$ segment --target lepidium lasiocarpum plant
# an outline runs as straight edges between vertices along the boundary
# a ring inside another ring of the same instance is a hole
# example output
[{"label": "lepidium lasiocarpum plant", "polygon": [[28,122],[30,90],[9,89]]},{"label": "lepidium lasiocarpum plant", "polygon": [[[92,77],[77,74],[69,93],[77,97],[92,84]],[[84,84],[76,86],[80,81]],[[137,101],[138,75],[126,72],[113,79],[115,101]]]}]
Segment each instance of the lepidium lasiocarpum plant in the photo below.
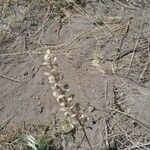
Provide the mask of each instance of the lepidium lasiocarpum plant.
[{"label": "lepidium lasiocarpum plant", "polygon": [[71,126],[71,128],[73,128],[78,125],[84,124],[87,120],[87,118],[84,113],[81,112],[80,105],[79,103],[73,103],[73,101],[74,95],[67,96],[66,93],[66,91],[67,93],[69,88],[68,85],[64,86],[61,84],[62,78],[62,77],[59,72],[57,61],[57,58],[51,54],[50,50],[48,49],[45,54],[44,59],[43,65],[46,66],[48,71],[44,73],[48,78],[52,91],[53,97],[56,99],[60,106],[60,111],[62,111],[65,117],[66,117],[69,122]]}]

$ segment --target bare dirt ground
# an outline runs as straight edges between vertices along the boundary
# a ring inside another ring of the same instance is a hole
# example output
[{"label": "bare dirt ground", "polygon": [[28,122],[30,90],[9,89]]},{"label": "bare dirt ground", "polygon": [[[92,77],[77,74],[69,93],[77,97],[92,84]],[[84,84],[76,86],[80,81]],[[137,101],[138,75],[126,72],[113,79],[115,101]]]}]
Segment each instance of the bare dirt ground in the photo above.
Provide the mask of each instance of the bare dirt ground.
[{"label": "bare dirt ground", "polygon": [[[51,131],[59,130],[60,120],[64,119],[59,110],[59,105],[52,96],[52,92],[47,79],[43,74],[45,70],[42,64],[44,55],[46,50],[50,49],[53,54],[57,56],[59,69],[63,77],[63,84],[69,84],[70,89],[69,93],[73,93],[75,97],[74,101],[79,102],[89,118],[85,128],[88,138],[94,150],[106,149],[135,150],[146,150],[150,149],[150,42],[150,12],[149,1],[142,1],[138,0],[136,4],[132,0],[130,4],[126,1],[98,1],[94,0],[83,3],[74,3],[73,8],[67,7],[59,7],[50,1],[31,0],[11,0],[6,3],[0,1],[1,14],[0,23],[0,98],[0,129],[1,135],[0,142],[5,143],[5,139],[10,145],[13,139],[8,138],[17,130],[23,130],[24,133],[34,132],[41,126],[52,126]],[[64,149],[64,147],[68,150],[73,149],[86,150],[90,149],[86,140],[79,129],[75,134],[75,140],[72,141],[72,136],[60,133],[63,138],[62,142],[63,148],[56,146],[56,149]],[[9,144],[6,144],[6,149],[11,149]]]}]

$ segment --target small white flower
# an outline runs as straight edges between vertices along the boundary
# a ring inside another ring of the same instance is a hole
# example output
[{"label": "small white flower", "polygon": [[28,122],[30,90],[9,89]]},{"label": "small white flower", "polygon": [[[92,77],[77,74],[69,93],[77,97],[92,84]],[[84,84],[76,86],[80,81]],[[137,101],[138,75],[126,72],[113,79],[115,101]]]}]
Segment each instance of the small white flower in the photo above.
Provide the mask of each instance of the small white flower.
[{"label": "small white flower", "polygon": [[48,49],[45,56],[44,55],[44,60],[47,62],[50,60],[51,56],[50,50]]},{"label": "small white flower", "polygon": [[53,75],[51,75],[48,77],[49,83],[54,83],[55,81],[55,79]]},{"label": "small white flower", "polygon": [[64,97],[66,96],[62,95],[58,95],[57,100],[57,102],[61,103],[63,99],[64,102]]},{"label": "small white flower", "polygon": [[49,61],[50,57],[47,53],[44,57],[44,59],[47,63]]},{"label": "small white flower", "polygon": [[71,117],[74,118],[78,115],[76,114],[71,114]]},{"label": "small white flower", "polygon": [[44,67],[45,66],[49,65],[49,63],[45,61],[43,63]]},{"label": "small white flower", "polygon": [[74,117],[72,120],[72,124],[74,125],[78,124],[78,122]]},{"label": "small white flower", "polygon": [[87,122],[88,120],[87,116],[84,114],[83,113],[80,117],[80,118],[82,122]]},{"label": "small white flower", "polygon": [[52,63],[55,63],[57,59],[57,57],[53,57]]},{"label": "small white flower", "polygon": [[51,94],[53,94],[53,97],[57,98],[60,94],[56,91],[55,91]]},{"label": "small white flower", "polygon": [[62,86],[61,84],[57,83],[56,83],[52,86],[51,87],[52,90],[60,89]]},{"label": "small white flower", "polygon": [[53,90],[56,90],[56,86],[54,85],[55,86],[51,86],[52,91]]},{"label": "small white flower", "polygon": [[70,106],[69,109],[72,110],[73,110],[74,106]]},{"label": "small white flower", "polygon": [[50,55],[51,54],[49,49],[47,49],[46,54]]},{"label": "small white flower", "polygon": [[67,108],[65,107],[61,107],[60,110],[61,111],[65,112],[66,110],[67,112]]},{"label": "small white flower", "polygon": [[67,101],[70,102],[73,100],[73,96],[72,95],[67,97]]},{"label": "small white flower", "polygon": [[50,73],[48,72],[44,72],[44,75],[49,76],[50,76]]},{"label": "small white flower", "polygon": [[70,113],[68,112],[64,112],[64,116],[67,117],[71,116],[70,115]]},{"label": "small white flower", "polygon": [[65,102],[61,102],[60,105],[62,107],[66,106],[66,103]]},{"label": "small white flower", "polygon": [[86,118],[85,114],[82,114],[80,118],[82,118],[80,119]]}]

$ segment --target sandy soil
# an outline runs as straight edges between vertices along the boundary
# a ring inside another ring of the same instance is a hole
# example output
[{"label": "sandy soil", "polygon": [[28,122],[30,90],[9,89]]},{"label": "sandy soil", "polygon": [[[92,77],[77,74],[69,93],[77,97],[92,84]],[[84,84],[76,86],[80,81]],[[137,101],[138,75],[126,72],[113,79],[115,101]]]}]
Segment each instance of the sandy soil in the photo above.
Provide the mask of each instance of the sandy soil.
[{"label": "sandy soil", "polygon": [[[34,1],[36,2],[24,1],[12,1],[8,4],[2,4],[1,9],[0,28],[1,32],[0,41],[0,51],[1,55],[0,60],[0,118],[1,124],[0,128],[3,133],[8,132],[13,128],[21,127],[25,124],[31,127],[43,124],[49,124],[54,119],[54,115],[57,115],[59,121],[64,118],[59,111],[59,106],[56,101],[52,96],[51,90],[47,79],[43,74],[45,70],[42,64],[45,51],[48,47],[54,55],[57,55],[60,71],[63,76],[63,84],[69,84],[70,89],[68,93],[75,94],[75,102],[79,102],[85,112],[90,117],[89,121],[85,126],[87,134],[94,150],[97,150],[111,146],[113,140],[118,145],[112,147],[115,149],[149,149],[150,135],[150,55],[149,51],[150,45],[149,43],[150,39],[149,32],[150,14],[148,1],[139,1],[139,5],[134,4],[130,5],[121,1],[116,2],[110,1],[98,1],[94,0],[88,2],[84,5],[74,5],[74,11],[66,8],[61,11],[68,17],[60,19],[48,2]],[[75,144],[68,145],[67,149],[73,149],[88,150],[88,145],[85,139],[80,145],[79,143],[83,138],[82,134],[78,131]]]}]

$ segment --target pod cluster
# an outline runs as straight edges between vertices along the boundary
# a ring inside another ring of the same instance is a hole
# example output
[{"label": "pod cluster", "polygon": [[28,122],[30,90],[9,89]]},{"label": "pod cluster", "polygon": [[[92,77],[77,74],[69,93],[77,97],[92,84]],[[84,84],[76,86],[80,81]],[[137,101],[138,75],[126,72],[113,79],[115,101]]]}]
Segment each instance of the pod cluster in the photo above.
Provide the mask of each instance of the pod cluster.
[{"label": "pod cluster", "polygon": [[48,49],[45,54],[44,59],[43,65],[44,65],[48,68],[48,72],[43,73],[48,77],[48,78],[51,88],[53,92],[52,93],[54,98],[56,99],[60,106],[60,112],[61,110],[67,119],[68,119],[72,126],[73,129],[75,125],[79,124],[79,121],[84,124],[87,120],[87,118],[84,113],[81,113],[80,104],[78,103],[73,103],[74,95],[71,95],[67,96],[66,92],[68,92],[69,88],[69,86],[67,85],[63,86],[61,83],[62,77],[60,74],[58,69],[57,58],[52,55],[49,49]]}]

